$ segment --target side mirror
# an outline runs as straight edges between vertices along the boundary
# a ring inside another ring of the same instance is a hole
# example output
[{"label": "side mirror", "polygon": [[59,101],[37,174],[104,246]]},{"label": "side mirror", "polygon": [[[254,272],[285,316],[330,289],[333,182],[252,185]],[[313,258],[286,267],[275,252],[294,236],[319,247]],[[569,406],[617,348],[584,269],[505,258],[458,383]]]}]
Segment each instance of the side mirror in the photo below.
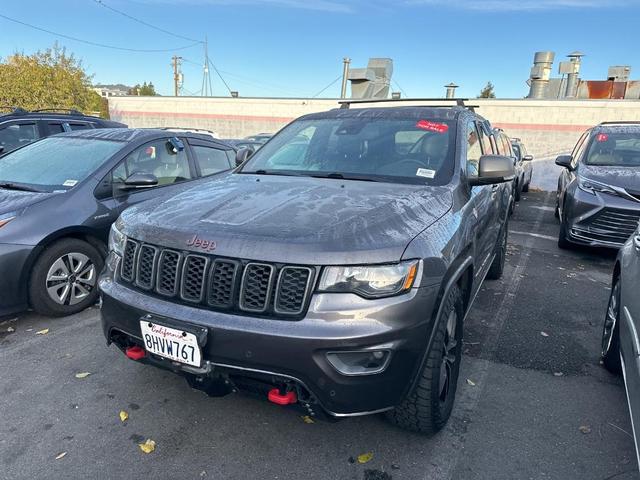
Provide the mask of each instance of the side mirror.
[{"label": "side mirror", "polygon": [[496,155],[485,155],[479,158],[478,171],[478,176],[470,179],[471,186],[495,184],[508,182],[513,180],[515,176],[515,169],[511,157]]},{"label": "side mirror", "polygon": [[145,173],[137,172],[130,175],[124,182],[120,190],[131,190],[148,188],[153,187],[158,185],[158,178],[154,175],[150,173]]},{"label": "side mirror", "polygon": [[556,158],[555,163],[556,165],[572,170],[572,156],[570,155],[561,155]]},{"label": "side mirror", "polygon": [[236,154],[236,158],[235,160],[236,166],[238,166],[245,162],[247,160],[253,155],[254,151],[253,149],[246,147],[239,149]]},{"label": "side mirror", "polygon": [[532,161],[534,157],[530,154],[526,154],[528,155],[524,155],[522,159],[524,161]]}]

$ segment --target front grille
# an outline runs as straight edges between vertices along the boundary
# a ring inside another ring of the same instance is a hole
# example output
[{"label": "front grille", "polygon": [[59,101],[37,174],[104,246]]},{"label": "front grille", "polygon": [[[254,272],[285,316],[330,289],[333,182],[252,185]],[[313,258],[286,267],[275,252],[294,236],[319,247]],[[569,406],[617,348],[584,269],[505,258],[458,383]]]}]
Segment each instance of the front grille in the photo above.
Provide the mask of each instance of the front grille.
[{"label": "front grille", "polygon": [[604,208],[588,220],[586,224],[577,226],[581,236],[586,236],[592,238],[593,240],[614,243],[622,245],[634,232],[638,226],[640,218],[640,211],[624,210],[608,208]]},{"label": "front grille", "polygon": [[271,317],[296,317],[304,313],[314,284],[316,269],[311,267],[275,264],[201,255],[167,249],[129,239],[126,244],[120,270],[120,281],[150,293],[190,305],[215,310]]}]

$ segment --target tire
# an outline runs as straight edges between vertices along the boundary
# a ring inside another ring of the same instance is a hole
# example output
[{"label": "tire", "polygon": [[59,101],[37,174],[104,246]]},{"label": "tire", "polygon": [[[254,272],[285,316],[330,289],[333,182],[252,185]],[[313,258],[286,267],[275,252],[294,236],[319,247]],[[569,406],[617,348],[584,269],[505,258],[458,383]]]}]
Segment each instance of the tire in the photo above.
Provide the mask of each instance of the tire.
[{"label": "tire", "polygon": [[501,231],[495,247],[495,255],[487,275],[487,279],[496,280],[502,276],[506,259],[506,254],[508,238],[508,222],[505,222]]},{"label": "tire", "polygon": [[559,207],[557,203],[556,204],[554,210],[554,217],[557,219],[561,218],[560,217]]},{"label": "tire", "polygon": [[603,327],[601,358],[606,369],[612,373],[617,374],[621,373],[620,349],[619,330],[620,300],[620,280],[616,277],[612,287]]},{"label": "tire", "polygon": [[37,312],[43,315],[56,316],[63,316],[78,313],[96,302],[98,296],[97,277],[103,265],[103,260],[98,250],[90,244],[82,240],[71,238],[67,238],[58,241],[46,248],[35,262],[29,282],[29,298],[31,307]]},{"label": "tire", "polygon": [[514,198],[516,202],[519,202],[521,197],[521,191],[520,184],[518,183],[515,184],[514,193]]},{"label": "tire", "polygon": [[526,183],[525,183],[522,189],[522,192],[526,192],[525,193],[529,191],[530,181],[530,180]]},{"label": "tire", "polygon": [[388,419],[394,424],[404,429],[429,435],[434,434],[443,428],[450,416],[454,403],[462,351],[462,333],[463,305],[461,292],[458,287],[454,286],[444,301],[441,313],[436,322],[435,333],[424,364],[411,391],[397,407],[386,414]]},{"label": "tire", "polygon": [[560,221],[560,228],[558,238],[558,247],[561,249],[571,249],[572,247],[572,243],[568,240],[567,239],[567,232],[566,225],[564,221]]}]

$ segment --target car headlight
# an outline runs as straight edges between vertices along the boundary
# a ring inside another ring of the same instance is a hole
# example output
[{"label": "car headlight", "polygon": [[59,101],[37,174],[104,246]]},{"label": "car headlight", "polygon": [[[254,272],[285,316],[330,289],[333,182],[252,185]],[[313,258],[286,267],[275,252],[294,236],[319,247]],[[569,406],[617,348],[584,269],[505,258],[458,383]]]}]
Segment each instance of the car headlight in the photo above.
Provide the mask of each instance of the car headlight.
[{"label": "car headlight", "polygon": [[367,298],[378,298],[395,295],[409,290],[414,284],[418,268],[418,260],[412,260],[395,264],[367,266],[333,266],[325,267],[318,288],[322,292],[354,293]]},{"label": "car headlight", "polygon": [[605,193],[613,195],[618,195],[615,189],[606,184],[592,180],[586,179],[578,179],[578,187],[585,192],[595,195],[596,192]]},{"label": "car headlight", "polygon": [[10,212],[0,216],[0,228],[4,226],[12,220],[16,218],[17,214],[16,212]]},{"label": "car headlight", "polygon": [[111,227],[109,234],[108,244],[109,250],[122,257],[124,250],[127,237],[121,232],[122,224],[119,218]]}]

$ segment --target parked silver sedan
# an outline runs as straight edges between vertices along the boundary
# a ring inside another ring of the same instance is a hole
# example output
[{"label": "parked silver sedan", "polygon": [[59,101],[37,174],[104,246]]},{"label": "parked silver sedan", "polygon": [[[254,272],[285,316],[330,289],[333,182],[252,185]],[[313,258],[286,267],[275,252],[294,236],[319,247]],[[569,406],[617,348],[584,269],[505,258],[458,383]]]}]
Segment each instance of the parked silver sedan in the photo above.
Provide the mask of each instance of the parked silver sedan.
[{"label": "parked silver sedan", "polygon": [[[615,264],[609,302],[605,316],[602,339],[602,360],[605,367],[612,373],[623,373],[637,454],[638,452],[638,433],[635,427],[640,425],[640,338],[638,334],[640,330],[640,295],[638,295],[638,285],[640,285],[640,225],[619,251]],[[640,466],[640,454],[637,460]]]}]

